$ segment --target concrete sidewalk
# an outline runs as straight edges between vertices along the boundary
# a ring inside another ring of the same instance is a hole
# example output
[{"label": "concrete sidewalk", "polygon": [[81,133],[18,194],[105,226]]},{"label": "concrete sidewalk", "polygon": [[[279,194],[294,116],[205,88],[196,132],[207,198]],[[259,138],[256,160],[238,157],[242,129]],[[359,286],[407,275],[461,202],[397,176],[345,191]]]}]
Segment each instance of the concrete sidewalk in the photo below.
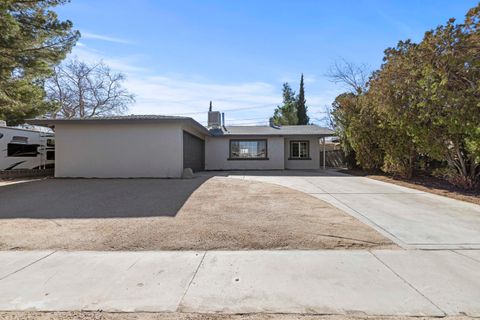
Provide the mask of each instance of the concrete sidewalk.
[{"label": "concrete sidewalk", "polygon": [[428,316],[461,315],[480,316],[480,251],[423,251],[382,250],[378,251],[267,251],[149,252],[0,252],[0,311],[38,310],[43,311],[97,310],[131,312],[136,311],[177,312],[272,313],[338,314],[360,313],[371,315],[397,315]]}]

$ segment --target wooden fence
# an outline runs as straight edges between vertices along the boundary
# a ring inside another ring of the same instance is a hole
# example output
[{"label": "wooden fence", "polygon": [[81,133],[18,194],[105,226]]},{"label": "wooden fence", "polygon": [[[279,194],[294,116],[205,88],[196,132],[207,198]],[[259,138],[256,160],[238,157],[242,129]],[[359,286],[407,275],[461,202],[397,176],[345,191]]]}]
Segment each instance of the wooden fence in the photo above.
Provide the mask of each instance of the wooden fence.
[{"label": "wooden fence", "polygon": [[[326,167],[337,167],[335,168],[341,167],[345,167],[345,159],[344,154],[342,150],[330,150],[325,152],[325,159]],[[320,166],[323,166],[323,151],[321,151],[320,154]]]}]

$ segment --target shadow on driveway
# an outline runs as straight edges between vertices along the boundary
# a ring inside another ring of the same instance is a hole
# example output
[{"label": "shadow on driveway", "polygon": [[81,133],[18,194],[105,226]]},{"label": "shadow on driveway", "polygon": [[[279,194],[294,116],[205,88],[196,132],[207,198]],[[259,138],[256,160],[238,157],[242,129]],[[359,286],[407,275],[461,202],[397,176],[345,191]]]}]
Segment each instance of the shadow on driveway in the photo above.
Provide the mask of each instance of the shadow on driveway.
[{"label": "shadow on driveway", "polygon": [[0,219],[23,218],[52,219],[67,218],[111,218],[134,217],[154,217],[161,216],[174,217],[193,192],[210,178],[208,176],[198,176],[193,179],[186,180],[178,179],[49,179],[9,185],[0,188]]}]

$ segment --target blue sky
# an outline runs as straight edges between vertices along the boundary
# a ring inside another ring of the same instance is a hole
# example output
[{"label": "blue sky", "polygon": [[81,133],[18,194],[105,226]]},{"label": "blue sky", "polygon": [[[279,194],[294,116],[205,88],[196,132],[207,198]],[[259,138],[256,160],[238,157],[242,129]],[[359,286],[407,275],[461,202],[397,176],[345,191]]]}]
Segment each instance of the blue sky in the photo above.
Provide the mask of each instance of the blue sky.
[{"label": "blue sky", "polygon": [[478,1],[464,0],[365,0],[337,1],[227,0],[121,0],[72,0],[72,2],[56,9],[62,19],[70,19],[83,36],[71,54],[87,61],[103,60],[115,70],[127,74],[125,86],[137,96],[128,113],[149,114],[188,115],[205,124],[208,102],[212,100],[215,108],[226,113],[227,124],[266,124],[276,105],[281,103],[282,82],[288,82],[297,91],[300,74],[304,73],[309,114],[314,123],[322,123],[325,109],[344,88],[327,80],[325,75],[334,60],[343,59],[359,64],[366,63],[372,70],[380,67],[384,49],[408,38],[416,42],[422,38],[424,32],[446,22],[451,17],[462,20],[468,9],[476,5]]}]

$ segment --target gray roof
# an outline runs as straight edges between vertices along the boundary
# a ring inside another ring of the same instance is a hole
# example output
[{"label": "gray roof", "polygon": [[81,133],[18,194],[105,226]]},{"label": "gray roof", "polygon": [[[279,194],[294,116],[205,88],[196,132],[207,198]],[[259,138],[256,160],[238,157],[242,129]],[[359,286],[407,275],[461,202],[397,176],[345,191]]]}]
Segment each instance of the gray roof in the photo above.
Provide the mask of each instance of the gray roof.
[{"label": "gray roof", "polygon": [[207,129],[202,125],[193,119],[189,117],[174,116],[156,115],[127,115],[123,116],[107,116],[87,118],[80,119],[82,118],[59,119],[61,118],[53,119],[30,119],[25,122],[36,125],[53,126],[57,124],[66,123],[81,123],[90,122],[88,123],[97,122],[101,123],[103,122],[107,123],[111,122],[120,123],[129,123],[136,122],[134,123],[145,122],[182,122],[187,123],[192,125],[202,132],[208,135],[209,133]]},{"label": "gray roof", "polygon": [[333,136],[334,132],[332,130],[315,125],[274,126],[276,127],[266,126],[228,126],[217,129],[208,129],[190,117],[155,115],[128,115],[126,116],[107,116],[90,118],[52,119],[30,119],[25,122],[36,125],[51,126],[62,123],[68,123],[103,122],[108,123],[112,122],[119,123],[127,123],[166,122],[183,122],[191,125],[207,135],[218,136],[257,136],[261,135],[266,136],[270,136],[274,135],[279,136],[311,135],[318,136]]},{"label": "gray roof", "polygon": [[181,120],[192,119],[188,117],[173,116],[159,115],[135,115],[133,114],[131,115],[102,116],[87,118],[71,118],[67,119],[63,118],[57,118],[53,119],[49,118],[29,119],[28,122],[46,122],[50,123],[57,122],[55,123],[66,122],[75,122],[82,121],[80,122],[93,121],[99,121],[122,120]]},{"label": "gray roof", "polygon": [[334,131],[327,128],[321,127],[313,124],[311,125],[299,125],[277,126],[273,127],[269,126],[227,126],[220,129],[211,129],[210,132],[213,136],[240,135],[249,135],[253,136],[264,135],[276,135],[280,136],[303,135],[330,136],[334,135]]}]

